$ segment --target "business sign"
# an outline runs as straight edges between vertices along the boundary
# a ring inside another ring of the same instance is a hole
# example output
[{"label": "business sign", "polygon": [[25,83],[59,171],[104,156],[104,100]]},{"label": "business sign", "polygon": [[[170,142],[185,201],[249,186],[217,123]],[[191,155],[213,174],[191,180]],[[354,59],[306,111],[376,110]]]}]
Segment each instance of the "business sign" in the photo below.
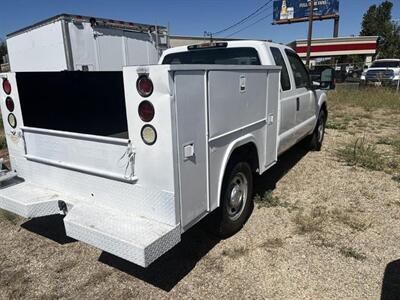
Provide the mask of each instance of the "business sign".
[{"label": "business sign", "polygon": [[[275,0],[273,4],[273,19],[275,24],[282,24],[286,23],[306,21],[308,19],[310,11],[309,4],[310,0]],[[333,18],[338,15],[339,11],[339,0],[314,0],[314,9],[313,13],[314,19],[324,19]]]}]

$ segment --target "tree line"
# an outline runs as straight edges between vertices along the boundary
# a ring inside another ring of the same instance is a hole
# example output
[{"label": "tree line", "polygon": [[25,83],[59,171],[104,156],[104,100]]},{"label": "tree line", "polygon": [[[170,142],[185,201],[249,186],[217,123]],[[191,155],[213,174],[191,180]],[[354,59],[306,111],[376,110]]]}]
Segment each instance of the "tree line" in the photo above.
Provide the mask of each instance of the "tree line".
[{"label": "tree line", "polygon": [[378,58],[400,58],[400,30],[399,19],[394,20],[392,16],[393,4],[391,1],[384,1],[379,5],[371,5],[363,17],[362,24],[362,29],[360,33],[361,36],[380,36]]}]

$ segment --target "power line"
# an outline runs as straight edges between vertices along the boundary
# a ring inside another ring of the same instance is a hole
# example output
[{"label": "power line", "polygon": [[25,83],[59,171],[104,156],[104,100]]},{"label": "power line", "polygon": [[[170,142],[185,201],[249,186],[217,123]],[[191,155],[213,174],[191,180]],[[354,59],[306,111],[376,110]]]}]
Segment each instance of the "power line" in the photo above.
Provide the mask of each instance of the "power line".
[{"label": "power line", "polygon": [[255,25],[269,17],[272,16],[273,13],[271,13],[261,18],[247,26],[243,28],[238,30],[231,34],[224,37],[226,38],[230,37],[247,29]]},{"label": "power line", "polygon": [[273,0],[268,0],[267,2],[258,8],[252,13],[246,17],[237,22],[230,26],[226,28],[213,33],[211,34],[213,35],[217,35],[227,31],[233,28],[246,22],[250,19],[256,15],[262,10],[266,8],[266,6],[270,4]]}]

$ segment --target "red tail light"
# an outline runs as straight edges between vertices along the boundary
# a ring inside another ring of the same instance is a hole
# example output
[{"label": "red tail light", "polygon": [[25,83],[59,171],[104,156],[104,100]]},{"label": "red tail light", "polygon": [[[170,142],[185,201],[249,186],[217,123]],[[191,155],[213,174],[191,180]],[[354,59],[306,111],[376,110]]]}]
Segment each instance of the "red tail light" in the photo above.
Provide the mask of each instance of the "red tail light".
[{"label": "red tail light", "polygon": [[155,113],[154,107],[151,102],[150,102],[146,100],[140,103],[138,109],[138,113],[142,121],[146,122],[150,122],[154,117]]},{"label": "red tail light", "polygon": [[11,97],[7,97],[6,100],[6,105],[7,109],[11,112],[13,112],[15,107],[14,102]]},{"label": "red tail light", "polygon": [[2,84],[4,92],[8,95],[11,94],[12,89],[11,86],[10,81],[9,83],[8,79],[3,79],[3,83]]},{"label": "red tail light", "polygon": [[151,95],[153,91],[153,84],[151,80],[149,79],[147,75],[143,75],[139,77],[136,83],[137,90],[139,94],[143,97],[147,97]]}]

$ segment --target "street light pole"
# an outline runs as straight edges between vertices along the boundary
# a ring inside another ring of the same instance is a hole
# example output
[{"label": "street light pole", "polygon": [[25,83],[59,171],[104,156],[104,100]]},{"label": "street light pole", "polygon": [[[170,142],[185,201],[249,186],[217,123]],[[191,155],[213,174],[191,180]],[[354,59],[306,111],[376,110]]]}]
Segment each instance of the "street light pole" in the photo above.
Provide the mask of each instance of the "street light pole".
[{"label": "street light pole", "polygon": [[306,65],[309,69],[310,68],[310,64],[311,48],[312,37],[313,25],[313,18],[314,4],[314,0],[310,0],[312,1],[309,1],[309,10],[310,8],[309,15],[309,22],[308,31],[307,48],[307,52]]}]

